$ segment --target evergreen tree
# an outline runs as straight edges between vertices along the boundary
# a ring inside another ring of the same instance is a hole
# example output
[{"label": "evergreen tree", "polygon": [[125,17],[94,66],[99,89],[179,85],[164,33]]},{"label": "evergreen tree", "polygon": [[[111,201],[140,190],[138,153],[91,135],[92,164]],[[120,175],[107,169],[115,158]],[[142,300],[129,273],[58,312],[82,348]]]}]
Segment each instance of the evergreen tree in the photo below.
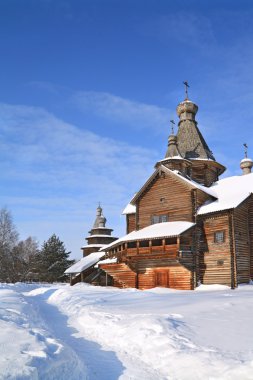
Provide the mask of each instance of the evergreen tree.
[{"label": "evergreen tree", "polygon": [[66,252],[64,244],[54,233],[48,240],[43,243],[39,256],[38,264],[39,278],[42,281],[52,282],[62,280],[67,276],[64,276],[64,271],[70,266],[74,263],[74,260],[69,260],[68,258],[71,252]]}]

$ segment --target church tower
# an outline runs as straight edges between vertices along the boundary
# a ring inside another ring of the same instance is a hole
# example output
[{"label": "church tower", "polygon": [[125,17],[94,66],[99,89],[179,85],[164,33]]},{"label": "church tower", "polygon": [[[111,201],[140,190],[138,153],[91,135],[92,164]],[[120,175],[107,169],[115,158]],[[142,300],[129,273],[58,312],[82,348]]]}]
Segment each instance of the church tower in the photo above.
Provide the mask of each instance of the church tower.
[{"label": "church tower", "polygon": [[87,245],[81,248],[83,252],[83,256],[85,257],[91,253],[99,251],[102,247],[112,242],[118,238],[111,236],[113,229],[107,228],[106,225],[106,218],[104,217],[102,208],[99,203],[99,205],[96,211],[96,218],[94,224],[92,228],[89,232],[90,236],[86,237],[87,243]]},{"label": "church tower", "polygon": [[212,152],[209,148],[198,127],[195,117],[198,111],[198,106],[188,99],[188,83],[184,82],[186,89],[186,99],[177,106],[177,113],[179,117],[178,129],[177,136],[169,135],[169,140],[168,149],[166,153],[165,159],[160,162],[171,169],[178,170],[184,175],[186,175],[196,182],[208,187],[212,185],[226,169],[225,167],[216,161]]}]

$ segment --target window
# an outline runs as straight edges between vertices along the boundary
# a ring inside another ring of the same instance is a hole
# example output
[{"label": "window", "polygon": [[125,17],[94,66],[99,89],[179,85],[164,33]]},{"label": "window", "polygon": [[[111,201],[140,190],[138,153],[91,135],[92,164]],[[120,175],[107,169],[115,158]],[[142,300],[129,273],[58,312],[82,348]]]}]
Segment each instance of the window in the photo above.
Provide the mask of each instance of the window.
[{"label": "window", "polygon": [[151,224],[161,223],[168,222],[168,215],[164,214],[165,215],[152,215],[151,220]]},{"label": "window", "polygon": [[165,245],[168,245],[177,244],[177,238],[166,238],[165,241]]},{"label": "window", "polygon": [[214,233],[214,242],[217,243],[223,243],[225,240],[225,236],[224,231],[218,231]]},{"label": "window", "polygon": [[153,240],[152,241],[152,246],[155,246],[153,247],[158,246],[162,246],[162,240],[160,239],[155,239]]},{"label": "window", "polygon": [[147,240],[143,241],[140,241],[139,243],[139,247],[142,248],[149,247],[149,241]]},{"label": "window", "polygon": [[136,246],[136,242],[130,242],[128,243],[127,244],[127,248],[136,248],[137,244]]}]

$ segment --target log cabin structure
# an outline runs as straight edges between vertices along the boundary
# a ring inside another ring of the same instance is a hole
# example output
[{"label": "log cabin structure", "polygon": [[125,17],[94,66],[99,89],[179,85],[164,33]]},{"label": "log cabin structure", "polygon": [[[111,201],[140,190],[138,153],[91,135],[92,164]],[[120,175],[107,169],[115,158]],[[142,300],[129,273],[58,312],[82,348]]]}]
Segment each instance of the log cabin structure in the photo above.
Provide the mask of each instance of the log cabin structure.
[{"label": "log cabin structure", "polygon": [[223,284],[235,288],[238,284],[249,282],[253,277],[253,175],[251,171],[253,161],[246,156],[241,162],[242,175],[219,179],[226,168],[216,160],[200,131],[195,118],[199,107],[188,99],[188,92],[186,99],[178,105],[177,112],[179,119],[177,135],[173,129],[168,139],[168,147],[164,158],[155,164],[155,170],[123,211],[126,218],[126,235],[102,248],[106,259],[114,259],[113,263],[100,261],[99,266],[111,279],[113,285],[121,288],[130,287],[142,289],[152,288],[156,286],[187,290],[195,289],[198,284]]},{"label": "log cabin structure", "polygon": [[92,228],[89,232],[89,236],[86,237],[87,242],[88,243],[81,248],[83,252],[83,258],[74,264],[65,271],[65,275],[66,274],[70,275],[70,285],[74,285],[79,282],[83,282],[90,283],[96,285],[107,285],[111,284],[111,278],[108,278],[107,274],[103,271],[97,267],[97,263],[106,255],[101,249],[105,246],[114,241],[118,239],[111,235],[113,229],[106,227],[106,218],[104,217],[102,208],[99,203],[96,212],[96,218]]}]

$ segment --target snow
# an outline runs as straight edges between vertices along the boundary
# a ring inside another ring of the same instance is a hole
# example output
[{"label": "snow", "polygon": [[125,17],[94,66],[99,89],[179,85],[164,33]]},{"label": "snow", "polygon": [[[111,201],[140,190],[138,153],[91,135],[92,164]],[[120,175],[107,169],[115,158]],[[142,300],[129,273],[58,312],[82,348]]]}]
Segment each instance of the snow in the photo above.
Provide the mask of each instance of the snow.
[{"label": "snow", "polygon": [[172,173],[179,178],[190,185],[206,193],[207,194],[211,195],[212,197],[217,198],[217,195],[215,191],[211,188],[206,187],[192,180],[188,179],[181,175],[179,171],[177,170],[171,170],[166,167],[165,168],[162,164],[161,167],[166,171],[170,171],[168,172]]},{"label": "snow", "polygon": [[125,207],[125,208],[122,213],[122,215],[124,215],[136,213],[136,206],[130,203]]},{"label": "snow", "polygon": [[165,162],[171,159],[178,159],[183,160],[185,159],[181,156],[177,155],[175,156],[170,156],[163,159],[157,162],[163,163],[161,162]]},{"label": "snow", "polygon": [[104,244],[90,244],[82,247],[83,248],[87,248],[102,247],[106,245]]},{"label": "snow", "polygon": [[245,175],[228,177],[220,180],[214,184],[211,188],[215,193],[218,199],[212,203],[208,203],[204,205],[198,210],[198,214],[200,215],[212,212],[218,211],[235,208],[253,192],[253,173]]},{"label": "snow", "polygon": [[241,286],[234,290],[219,285],[207,286],[201,285],[197,291],[179,291],[162,288],[157,288],[144,291],[133,289],[125,289],[93,287],[87,284],[79,284],[72,287],[68,285],[24,284],[1,284],[0,289],[0,380],[26,380],[30,379],[57,380],[131,380],[194,380],[206,379],[213,380],[253,380],[253,331],[252,327],[253,285]]},{"label": "snow", "polygon": [[93,235],[94,234],[91,235],[86,238],[87,240],[95,237],[97,238],[98,237],[110,237],[110,238],[113,236],[106,234],[95,234]]},{"label": "snow", "polygon": [[67,269],[64,273],[69,274],[73,274],[80,273],[86,269],[94,265],[104,256],[104,252],[94,252],[85,257],[84,257],[80,260]]},{"label": "snow", "polygon": [[99,264],[112,264],[117,263],[117,258],[109,258],[102,260],[97,263],[97,267]]},{"label": "snow", "polygon": [[241,162],[241,163],[244,162],[253,162],[251,158],[245,157],[247,158],[242,159]]},{"label": "snow", "polygon": [[106,250],[109,248],[122,242],[133,241],[137,240],[154,239],[164,237],[173,237],[178,236],[187,230],[195,225],[194,223],[183,221],[179,221],[177,222],[168,222],[153,224],[142,229],[137,231],[134,231],[105,246],[102,250]]}]

